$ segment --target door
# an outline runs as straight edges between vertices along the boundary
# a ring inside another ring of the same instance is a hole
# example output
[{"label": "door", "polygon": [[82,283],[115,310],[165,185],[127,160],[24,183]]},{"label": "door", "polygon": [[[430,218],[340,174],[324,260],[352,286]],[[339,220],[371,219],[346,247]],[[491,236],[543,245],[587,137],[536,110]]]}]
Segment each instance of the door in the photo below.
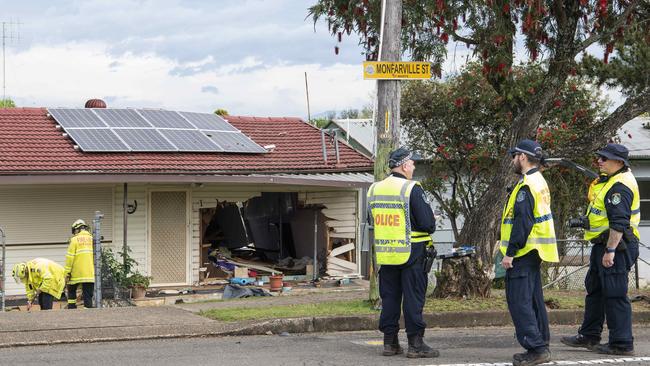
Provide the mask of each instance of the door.
[{"label": "door", "polygon": [[157,285],[166,284],[187,284],[188,255],[187,250],[188,239],[187,214],[187,194],[183,191],[173,191],[157,192],[153,191],[151,195],[150,235],[151,261],[151,270],[152,282]]}]

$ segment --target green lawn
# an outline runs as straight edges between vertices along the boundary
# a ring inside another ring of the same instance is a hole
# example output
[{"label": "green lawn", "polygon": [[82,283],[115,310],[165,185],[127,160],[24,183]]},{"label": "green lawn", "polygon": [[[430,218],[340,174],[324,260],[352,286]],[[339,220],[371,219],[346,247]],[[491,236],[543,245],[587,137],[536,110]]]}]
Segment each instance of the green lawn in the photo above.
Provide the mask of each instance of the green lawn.
[{"label": "green lawn", "polygon": [[[222,321],[237,321],[270,319],[296,317],[361,315],[378,314],[366,300],[350,300],[348,301],[338,301],[310,304],[285,305],[281,306],[263,306],[251,308],[213,309],[200,312],[200,314],[209,318]],[[436,299],[428,298],[423,312],[427,313],[469,311],[508,310],[503,291],[494,290],[492,298],[462,299]],[[546,300],[551,300],[553,309],[581,309],[584,305],[584,293],[579,291],[573,292],[547,291],[545,294]],[[647,308],[649,307],[640,304],[634,306]]]}]

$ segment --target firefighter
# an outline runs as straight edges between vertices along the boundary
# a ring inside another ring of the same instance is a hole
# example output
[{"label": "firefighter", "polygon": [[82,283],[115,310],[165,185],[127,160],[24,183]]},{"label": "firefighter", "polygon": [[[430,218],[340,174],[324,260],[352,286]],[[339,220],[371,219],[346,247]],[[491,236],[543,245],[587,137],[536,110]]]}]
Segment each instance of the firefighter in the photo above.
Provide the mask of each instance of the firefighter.
[{"label": "firefighter", "polygon": [[[592,183],[589,194],[589,204],[586,216],[576,220],[581,224],[572,226],[585,228],[584,238],[593,244],[591,252],[589,268],[585,281],[586,291],[584,320],[576,336],[562,337],[561,342],[569,346],[586,348],[604,354],[629,356],[634,354],[632,326],[632,311],[628,296],[628,273],[638,258],[639,252],[640,195],[637,182],[631,170],[628,158],[629,152],[625,146],[618,144],[608,144],[596,153],[601,176]],[[609,330],[609,343],[599,344],[605,319]]]},{"label": "firefighter", "polygon": [[73,236],[71,237],[66,257],[65,270],[68,292],[68,309],[76,309],[76,296],[78,284],[81,284],[83,297],[84,307],[89,308],[94,307],[92,303],[95,277],[94,268],[93,243],[93,238],[89,231],[89,227],[84,220],[80,219],[73,223],[71,229]]},{"label": "firefighter", "polygon": [[549,188],[539,169],[542,156],[542,148],[537,142],[525,139],[509,150],[514,170],[521,178],[510,194],[503,211],[501,230],[500,250],[504,257],[501,263],[506,270],[506,297],[509,311],[515,327],[517,340],[526,352],[513,355],[513,365],[518,366],[536,365],[550,361],[551,356],[548,348],[550,336],[548,320],[543,296],[541,276],[541,262],[559,262]]},{"label": "firefighter", "polygon": [[422,313],[427,285],[427,248],[433,245],[431,235],[435,230],[435,218],[429,203],[419,182],[412,180],[415,167],[412,153],[403,147],[390,153],[389,160],[390,176],[383,180],[372,185],[368,192],[369,211],[374,229],[374,245],[377,264],[381,266],[379,273],[379,288],[382,304],[379,327],[384,334],[384,357],[403,353],[398,340],[400,314],[403,308],[408,343],[407,358],[430,358],[439,356],[439,352],[426,344],[423,339],[426,324],[423,319]]},{"label": "firefighter", "polygon": [[35,258],[33,260],[16,264],[13,268],[12,274],[17,283],[24,283],[26,290],[28,303],[27,310],[31,310],[34,301],[37,297],[41,310],[48,310],[52,309],[54,299],[60,299],[65,286],[64,268],[55,262],[44,258]]}]

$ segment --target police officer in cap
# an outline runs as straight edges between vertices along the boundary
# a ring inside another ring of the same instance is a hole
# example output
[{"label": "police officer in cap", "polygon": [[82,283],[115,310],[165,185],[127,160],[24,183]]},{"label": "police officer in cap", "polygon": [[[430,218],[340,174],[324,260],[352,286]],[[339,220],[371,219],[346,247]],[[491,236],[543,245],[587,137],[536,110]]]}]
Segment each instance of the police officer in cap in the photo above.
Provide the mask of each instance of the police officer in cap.
[{"label": "police officer in cap", "polygon": [[548,319],[543,296],[540,265],[542,261],[559,262],[551,205],[550,193],[546,182],[539,169],[542,157],[542,148],[537,142],[530,140],[522,140],[513,148],[509,149],[515,173],[522,176],[511,192],[504,208],[501,223],[500,251],[504,256],[502,264],[506,271],[506,297],[509,311],[515,327],[517,341],[527,352],[513,355],[513,366],[535,365],[549,362],[551,357],[548,347],[550,338]]},{"label": "police officer in cap", "polygon": [[[592,183],[589,192],[589,202],[586,219],[583,225],[585,229],[584,239],[594,244],[591,251],[589,270],[585,279],[587,294],[585,300],[585,312],[583,322],[576,336],[562,337],[561,342],[572,347],[583,347],[603,354],[622,355],[634,355],[631,315],[631,305],[627,296],[628,286],[628,273],[638,257],[639,252],[638,245],[640,237],[638,227],[640,220],[640,199],[638,186],[635,178],[629,168],[628,149],[621,144],[609,144],[596,153],[601,176]],[[599,345],[605,319],[609,330],[609,343]]]},{"label": "police officer in cap", "polygon": [[435,218],[429,203],[419,182],[411,180],[415,169],[412,153],[404,147],[391,152],[389,159],[390,175],[385,179],[372,185],[368,193],[369,219],[374,227],[374,245],[377,264],[381,266],[379,272],[379,287],[382,304],[379,328],[384,334],[384,357],[403,353],[398,340],[400,312],[403,307],[408,344],[407,358],[430,358],[439,356],[439,352],[424,344],[423,337],[426,326],[422,314],[427,286],[426,259],[428,246],[433,246],[430,234],[435,231]]}]

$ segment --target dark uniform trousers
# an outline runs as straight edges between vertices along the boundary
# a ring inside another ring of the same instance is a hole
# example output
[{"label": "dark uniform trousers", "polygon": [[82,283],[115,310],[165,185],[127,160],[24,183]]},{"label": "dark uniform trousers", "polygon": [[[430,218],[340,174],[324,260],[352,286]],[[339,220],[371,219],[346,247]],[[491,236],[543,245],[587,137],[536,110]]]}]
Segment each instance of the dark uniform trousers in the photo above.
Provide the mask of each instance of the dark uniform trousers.
[{"label": "dark uniform trousers", "polygon": [[54,297],[50,294],[42,292],[40,292],[38,296],[38,301],[41,310],[51,310],[53,307]]},{"label": "dark uniform trousers", "polygon": [[513,260],[513,268],[506,270],[506,296],[509,310],[515,327],[516,337],[520,345],[527,350],[539,353],[547,349],[550,338],[550,334],[546,309],[543,296],[541,276],[541,259],[535,249],[527,254]]},{"label": "dark uniform trousers", "polygon": [[[93,308],[93,302],[92,302],[94,291],[94,283],[90,282],[91,283],[80,283],[82,286],[82,293],[84,305],[85,308]],[[68,284],[68,299],[75,299],[76,301],[78,284]],[[76,308],[76,303],[74,304],[68,304],[68,308],[72,309]]]},{"label": "dark uniform trousers", "polygon": [[422,335],[426,327],[422,314],[422,310],[424,305],[428,280],[425,271],[425,243],[417,243],[418,250],[412,250],[411,256],[405,265],[382,265],[379,271],[379,289],[382,302],[382,309],[379,322],[379,330],[386,335],[398,334],[399,330],[399,322],[403,298],[403,308],[406,332],[408,336]]},{"label": "dark uniform trousers", "polygon": [[614,258],[614,265],[606,269],[602,264],[602,259],[604,255],[606,246],[602,244],[593,245],[590,258],[590,265],[585,280],[587,295],[585,299],[585,316],[579,331],[583,336],[600,340],[605,318],[609,332],[609,344],[616,347],[628,348],[633,346],[632,326],[631,319],[632,315],[631,306],[627,295],[628,287],[628,273],[638,258],[639,250],[637,242],[626,243],[627,248],[622,251],[617,251]]}]

